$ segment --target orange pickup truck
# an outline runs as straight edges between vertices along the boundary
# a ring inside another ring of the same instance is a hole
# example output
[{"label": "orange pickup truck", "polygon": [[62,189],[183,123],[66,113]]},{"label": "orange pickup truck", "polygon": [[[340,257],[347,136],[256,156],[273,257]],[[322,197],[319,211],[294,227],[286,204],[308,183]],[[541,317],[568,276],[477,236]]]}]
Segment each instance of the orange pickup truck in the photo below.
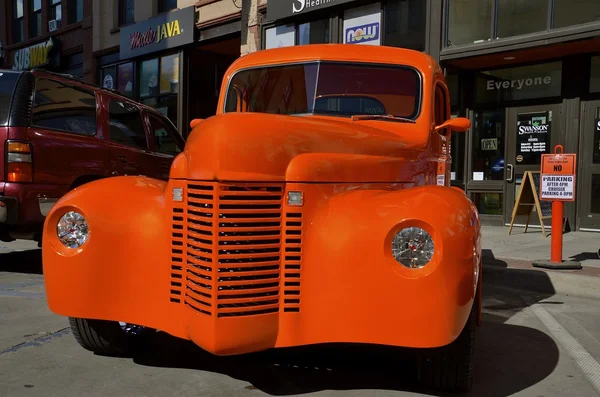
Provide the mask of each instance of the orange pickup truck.
[{"label": "orange pickup truck", "polygon": [[272,49],[247,55],[234,62],[225,76],[216,116],[195,121],[184,151],[175,158],[167,182],[140,176],[115,177],[89,183],[61,197],[47,217],[43,234],[43,266],[48,303],[52,312],[69,317],[75,337],[84,348],[104,355],[129,354],[144,333],[159,330],[187,340],[216,355],[235,355],[275,348],[337,342],[376,344],[416,348],[419,380],[425,385],[453,390],[471,388],[474,334],[481,321],[481,245],[480,222],[477,210],[463,192],[450,186],[448,142],[453,132],[464,132],[471,127],[468,118],[450,118],[450,98],[442,70],[430,56],[406,49],[332,44]]}]

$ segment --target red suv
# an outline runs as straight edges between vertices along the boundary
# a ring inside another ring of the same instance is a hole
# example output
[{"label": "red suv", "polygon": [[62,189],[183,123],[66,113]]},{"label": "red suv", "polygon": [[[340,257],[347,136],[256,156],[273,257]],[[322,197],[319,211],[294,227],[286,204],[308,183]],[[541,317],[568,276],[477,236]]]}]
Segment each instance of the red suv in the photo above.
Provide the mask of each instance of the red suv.
[{"label": "red suv", "polygon": [[175,127],[163,114],[117,93],[68,76],[40,70],[21,72],[0,69],[0,144],[4,148],[0,153],[0,241],[23,239],[39,241],[45,216],[57,200],[68,191],[88,182],[102,178],[121,175],[143,175],[167,181],[172,160],[184,147],[184,140]]}]

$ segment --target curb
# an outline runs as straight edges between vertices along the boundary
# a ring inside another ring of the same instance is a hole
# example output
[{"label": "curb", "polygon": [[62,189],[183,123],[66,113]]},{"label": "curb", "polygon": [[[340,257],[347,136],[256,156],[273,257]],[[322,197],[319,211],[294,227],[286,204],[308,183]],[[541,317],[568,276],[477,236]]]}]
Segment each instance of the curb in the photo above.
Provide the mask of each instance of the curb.
[{"label": "curb", "polygon": [[600,299],[600,278],[596,271],[581,273],[565,272],[535,268],[531,265],[531,261],[522,261],[506,259],[484,258],[483,273],[484,284],[489,284],[529,292],[553,295],[560,294],[589,298]]}]

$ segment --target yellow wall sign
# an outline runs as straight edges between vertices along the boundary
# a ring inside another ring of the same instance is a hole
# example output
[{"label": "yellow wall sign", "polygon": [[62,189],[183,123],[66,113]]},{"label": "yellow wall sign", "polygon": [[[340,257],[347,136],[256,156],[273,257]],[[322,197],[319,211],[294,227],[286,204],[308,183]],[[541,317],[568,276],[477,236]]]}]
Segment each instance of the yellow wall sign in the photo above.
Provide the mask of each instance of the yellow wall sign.
[{"label": "yellow wall sign", "polygon": [[13,60],[13,70],[27,70],[46,65],[50,63],[49,53],[54,46],[54,41],[50,38],[49,40],[32,46],[21,49],[15,52]]}]

